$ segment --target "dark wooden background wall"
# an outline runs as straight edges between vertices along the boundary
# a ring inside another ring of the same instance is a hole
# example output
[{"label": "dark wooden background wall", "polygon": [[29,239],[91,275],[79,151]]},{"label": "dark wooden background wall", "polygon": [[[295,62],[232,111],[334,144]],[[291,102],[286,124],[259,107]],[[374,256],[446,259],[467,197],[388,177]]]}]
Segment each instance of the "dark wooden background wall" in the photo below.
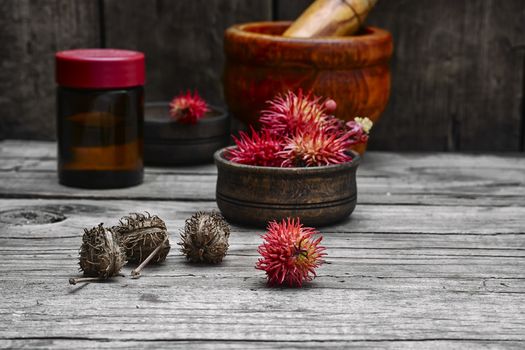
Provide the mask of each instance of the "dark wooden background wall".
[{"label": "dark wooden background wall", "polygon": [[[380,0],[368,23],[388,29],[393,33],[396,51],[392,62],[393,86],[390,103],[374,132],[370,148],[394,150],[479,151],[523,151],[525,147],[525,121],[523,107],[525,80],[525,0]],[[55,51],[80,47],[115,47],[141,50],[147,54],[147,100],[169,99],[181,89],[198,88],[211,103],[222,104],[221,74],[223,62],[222,39],[224,29],[235,23],[262,20],[293,19],[309,4],[311,0],[0,0],[0,138],[55,139],[54,115],[55,93],[53,55]]]}]

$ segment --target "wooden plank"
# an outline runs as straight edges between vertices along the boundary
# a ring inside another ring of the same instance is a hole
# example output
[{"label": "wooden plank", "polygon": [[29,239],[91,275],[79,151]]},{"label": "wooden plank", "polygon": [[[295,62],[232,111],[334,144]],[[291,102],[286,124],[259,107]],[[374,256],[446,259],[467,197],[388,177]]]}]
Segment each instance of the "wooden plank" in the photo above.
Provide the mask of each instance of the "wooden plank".
[{"label": "wooden plank", "polygon": [[21,281],[17,283],[10,282],[6,290],[6,302],[12,306],[0,308],[0,319],[7,328],[1,332],[2,338],[56,338],[97,340],[101,342],[153,340],[176,341],[198,340],[212,342],[229,341],[290,341],[294,342],[419,340],[431,339],[485,341],[523,341],[524,327],[520,319],[524,297],[523,293],[462,292],[433,289],[423,292],[402,288],[392,291],[382,290],[335,288],[323,288],[321,279],[312,287],[299,290],[267,288],[259,280],[236,281],[229,285],[216,276],[229,267],[215,267],[215,277],[201,279],[200,285],[184,283],[189,279],[171,276],[155,281],[144,277],[136,281],[122,278],[112,283],[92,284],[80,289],[66,286],[67,278],[54,281],[33,280],[31,286],[32,292],[23,298],[16,294],[28,284]]},{"label": "wooden plank", "polygon": [[[424,176],[432,182],[421,179],[414,183],[410,183],[411,179],[417,179],[416,174],[400,180],[395,181],[395,175],[385,178],[358,176],[359,205],[364,204],[390,204],[464,206],[485,206],[489,207],[514,205],[523,207],[523,198],[525,191],[522,181],[499,179],[486,179],[480,178],[467,181],[457,181],[445,185],[439,179],[440,174]],[[0,173],[2,181],[0,185],[0,197],[7,198],[68,198],[111,199],[161,200],[214,201],[215,197],[216,175],[203,175],[196,173],[171,172],[163,173],[147,172],[145,176],[145,182],[139,186],[125,189],[103,190],[80,190],[59,185],[54,171],[43,172],[6,172]]]},{"label": "wooden plank", "polygon": [[411,340],[403,341],[392,340],[386,341],[333,341],[311,342],[302,341],[294,342],[281,342],[273,341],[263,342],[241,341],[229,341],[223,340],[214,342],[200,341],[156,341],[146,340],[101,342],[85,339],[67,339],[42,338],[27,340],[10,340],[6,342],[6,348],[19,348],[26,346],[32,349],[48,348],[68,350],[72,348],[91,349],[142,349],[146,348],[163,349],[219,349],[315,349],[376,349],[380,348],[397,349],[459,349],[472,350],[501,348],[522,350],[524,342],[506,341],[484,341],[462,340],[440,340],[432,339],[415,341]]},{"label": "wooden plank", "polygon": [[[220,266],[198,266],[186,263],[174,247],[165,264],[149,268],[140,280],[118,277],[113,282],[74,287],[66,285],[68,276],[77,274],[76,262],[82,227],[103,221],[116,220],[120,215],[137,209],[136,201],[3,200],[0,204],[0,210],[17,208],[59,210],[68,217],[65,221],[49,224],[1,225],[0,230],[0,278],[3,282],[0,317],[0,339],[11,345],[60,348],[80,344],[92,347],[116,343],[118,347],[137,347],[143,342],[168,345],[209,347],[232,343],[249,347],[298,347],[317,348],[334,346],[401,347],[405,345],[487,347],[497,344],[516,346],[525,345],[523,316],[525,301],[525,232],[520,231],[525,215],[517,216],[522,223],[507,234],[481,236],[478,226],[468,223],[468,214],[462,216],[461,222],[444,220],[439,232],[430,217],[442,212],[441,208],[426,207],[427,214],[401,215],[395,220],[377,209],[365,214],[367,221],[354,221],[325,234],[324,244],[328,247],[327,263],[319,271],[319,278],[302,290],[267,288],[264,283],[264,274],[254,269],[260,237],[251,230],[234,226],[229,254]],[[200,207],[201,203],[154,202],[140,204],[167,219],[173,243],[186,215]],[[365,233],[370,224],[380,232],[389,220],[393,231],[407,224],[404,233]],[[464,226],[466,234],[447,234],[454,226]],[[516,213],[507,212],[507,221],[516,220]],[[479,217],[487,224],[493,217]],[[125,267],[124,274],[129,275],[131,267]]]},{"label": "wooden plank", "polygon": [[[327,232],[366,233],[391,234],[408,232],[422,234],[428,233],[437,234],[456,234],[485,235],[522,234],[525,220],[525,207],[473,207],[451,206],[375,205],[359,205],[349,220],[329,227]],[[198,210],[213,210],[217,208],[215,202],[201,202],[197,201],[187,202],[161,201],[95,200],[74,199],[65,201],[40,199],[36,201],[26,200],[4,200],[0,202],[2,217],[0,224],[8,222],[5,215],[9,215],[9,211],[15,209],[28,209],[50,213],[56,213],[75,218],[76,222],[81,222],[86,227],[90,227],[101,222],[111,225],[116,224],[116,219],[127,214],[132,211],[148,211],[159,215],[169,222],[173,219],[177,223],[176,227],[182,226],[183,220]],[[62,221],[61,225],[65,225],[64,232],[71,232],[68,220]],[[100,218],[90,223],[88,218],[93,215]],[[17,226],[9,228],[11,233],[16,232]],[[247,228],[242,232],[254,232],[254,229]]]},{"label": "wooden plank", "polygon": [[55,139],[55,94],[54,67],[54,53],[59,50],[83,47],[98,47],[99,40],[98,0],[2,0],[0,4],[0,41],[5,44],[0,60],[0,109],[2,113],[0,120],[0,138]]},{"label": "wooden plank", "polygon": [[[421,205],[488,206],[524,205],[525,187],[525,158],[519,155],[507,154],[503,156],[491,155],[439,154],[401,154],[374,152],[368,152],[358,171],[359,204],[404,204]],[[216,169],[214,165],[191,167],[163,168],[147,168],[144,185],[127,189],[109,190],[79,190],[58,185],[55,172],[56,166],[55,145],[51,143],[33,143],[10,141],[0,143],[0,197],[30,198],[36,196],[50,198],[116,198],[160,200],[176,199],[214,201],[215,195]]]},{"label": "wooden plank", "polygon": [[522,0],[498,1],[491,0],[461,1],[440,0],[436,1],[380,1],[367,22],[390,30],[394,36],[395,52],[392,63],[393,83],[390,103],[372,136],[370,149],[409,150],[444,150],[517,151],[521,149],[521,111],[524,51],[517,48],[525,42],[522,24],[525,20],[525,4]]},{"label": "wooden plank", "polygon": [[222,86],[223,48],[223,30],[236,23],[271,19],[271,0],[203,0],[179,1],[105,0],[106,45],[139,50],[146,53],[147,69],[146,98],[151,101],[166,100],[170,99],[181,90],[198,89],[209,102],[218,105],[223,104]]}]

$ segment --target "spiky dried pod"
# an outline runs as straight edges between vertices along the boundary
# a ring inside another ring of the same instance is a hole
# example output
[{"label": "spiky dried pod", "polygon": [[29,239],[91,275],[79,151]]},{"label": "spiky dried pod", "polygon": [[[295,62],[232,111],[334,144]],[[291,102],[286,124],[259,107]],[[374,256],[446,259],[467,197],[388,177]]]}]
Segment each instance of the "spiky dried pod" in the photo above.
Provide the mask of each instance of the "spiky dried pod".
[{"label": "spiky dried pod", "polygon": [[104,279],[117,275],[126,263],[126,257],[124,252],[119,243],[118,236],[110,229],[103,227],[103,224],[99,224],[98,226],[91,229],[85,229],[82,240],[82,244],[80,250],[80,259],[79,263],[81,272],[82,270],[85,276],[96,277]]},{"label": "spiky dried pod", "polygon": [[210,109],[205,100],[201,98],[197,91],[194,91],[193,96],[189,90],[185,94],[181,93],[175,97],[174,97],[169,106],[170,108],[169,112],[173,119],[184,124],[196,124],[199,120],[203,118]]},{"label": "spiky dried pod", "polygon": [[267,109],[263,110],[259,119],[262,129],[268,130],[273,134],[283,137],[289,137],[299,132],[303,133],[309,131],[326,127],[326,108],[320,97],[314,96],[311,92],[305,94],[300,88],[297,94],[291,91],[281,95],[277,95],[271,100],[267,102],[268,106]]},{"label": "spiky dried pod", "polygon": [[321,129],[317,129],[309,133],[299,134],[287,139],[287,143],[283,150],[278,154],[286,160],[282,164],[283,167],[304,167],[323,166],[333,164],[338,164],[351,161],[352,157],[347,153],[347,149],[351,146],[350,138],[350,134],[339,135],[335,133],[328,133]]},{"label": "spiky dried pod", "polygon": [[230,227],[220,213],[216,212],[198,212],[186,220],[184,230],[181,234],[181,242],[177,244],[182,246],[181,250],[188,260],[192,262],[201,262],[217,264],[221,262],[226,254],[229,246],[228,241],[230,234]]},{"label": "spiky dried pod", "polygon": [[273,221],[268,224],[267,233],[262,236],[264,242],[258,247],[258,251],[262,256],[255,265],[257,269],[265,271],[270,285],[279,285],[286,284],[292,287],[301,287],[303,282],[312,280],[316,275],[315,269],[323,263],[326,248],[321,246],[322,237],[316,229],[309,227],[305,227],[300,223],[300,219],[287,218],[282,220],[281,222]]},{"label": "spiky dried pod", "polygon": [[238,147],[230,149],[229,150],[226,155],[229,160],[236,163],[260,166],[279,167],[285,159],[279,156],[279,152],[282,151],[284,145],[282,141],[268,130],[262,130],[258,133],[252,127],[251,132],[251,137],[249,134],[242,131],[239,134],[239,138],[232,136],[232,137]]},{"label": "spiky dried pod", "polygon": [[134,263],[142,263],[159,245],[163,245],[151,261],[151,263],[157,263],[165,261],[170,249],[169,237],[165,222],[156,215],[152,215],[146,212],[145,214],[137,213],[133,213],[128,216],[123,217],[113,229],[119,236],[121,244],[125,251],[128,261]]}]

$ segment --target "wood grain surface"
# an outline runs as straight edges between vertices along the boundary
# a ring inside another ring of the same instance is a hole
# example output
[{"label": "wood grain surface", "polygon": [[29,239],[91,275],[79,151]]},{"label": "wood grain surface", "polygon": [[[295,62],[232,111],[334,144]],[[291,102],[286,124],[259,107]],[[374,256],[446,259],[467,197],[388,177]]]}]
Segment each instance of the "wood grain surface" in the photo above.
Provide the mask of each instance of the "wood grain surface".
[{"label": "wood grain surface", "polygon": [[[430,159],[426,154],[375,152],[364,156],[363,165],[358,168],[358,203],[376,204],[441,205],[446,206],[450,205],[500,207],[523,204],[525,193],[525,160],[521,154],[509,154],[504,157],[492,155],[435,154]],[[56,180],[56,150],[53,143],[30,143],[35,147],[28,147],[26,141],[4,141],[0,146],[0,172],[4,180],[0,182],[0,196],[15,198],[83,198],[100,199],[113,198],[167,200],[196,200],[213,201],[215,197],[216,168],[212,164],[187,168],[172,168],[150,167],[146,168],[144,185],[126,189],[104,190],[83,190],[80,195],[77,189],[60,186]]]},{"label": "wood grain surface", "polygon": [[236,23],[267,20],[271,18],[271,2],[267,0],[213,0],[172,1],[160,0],[153,1],[133,0],[105,0],[106,46],[111,47],[119,47],[143,51],[146,55],[147,78],[146,87],[146,98],[150,101],[164,101],[187,89],[197,89],[211,104],[223,105],[222,80],[222,69],[224,61],[223,48],[223,33],[226,28]]},{"label": "wood grain surface", "polygon": [[392,63],[393,79],[390,105],[374,133],[372,148],[399,150],[415,149],[422,150],[463,150],[494,151],[523,150],[523,117],[521,109],[523,93],[524,51],[520,47],[525,41],[522,25],[525,20],[525,1],[511,1],[503,2],[491,0],[457,1],[451,0],[411,0],[407,1],[381,1],[369,17],[369,23],[391,30],[394,37],[396,50]]},{"label": "wood grain surface", "polygon": [[[518,0],[497,1],[493,0],[389,0],[378,2],[366,22],[392,31],[395,47],[394,58],[391,65],[393,80],[390,102],[371,139],[370,149],[382,150],[483,151],[525,151],[525,121],[521,106],[523,98],[525,50],[525,32],[521,29],[525,19],[525,2]],[[174,0],[40,0],[1,0],[0,5],[1,44],[0,69],[0,138],[55,139],[55,97],[53,73],[53,53],[60,49],[103,45],[144,50],[148,56],[147,100],[151,101],[170,98],[181,89],[198,88],[212,104],[223,105],[222,68],[224,58],[222,44],[223,30],[231,24],[259,20],[294,19],[310,4],[312,0],[196,0],[192,1]]]},{"label": "wood grain surface", "polygon": [[96,47],[100,45],[99,39],[98,0],[1,0],[0,5],[0,46],[0,108],[1,112],[0,125],[0,139],[6,138],[55,139],[55,102],[54,55],[56,51],[82,47]]},{"label": "wood grain surface", "polygon": [[[184,168],[147,168],[145,184],[125,191],[83,191],[56,185],[55,162],[55,143],[10,141],[0,144],[0,348],[200,348],[217,349],[324,348],[465,349],[498,348],[519,349],[525,347],[525,175],[525,159],[522,155],[410,154],[368,152],[358,172],[358,204],[349,221],[321,229],[328,252],[327,263],[319,269],[319,277],[302,289],[267,288],[263,272],[254,269],[262,230],[233,226],[229,254],[219,267],[187,264],[175,246],[185,219],[195,211],[216,209],[214,198],[216,171],[213,165]],[[83,228],[103,223],[111,225],[128,212],[147,210],[165,219],[174,247],[165,264],[147,268],[139,280],[130,280],[131,265],[124,269],[124,275],[109,282],[74,286],[66,284],[69,277],[78,275],[77,256]]]}]

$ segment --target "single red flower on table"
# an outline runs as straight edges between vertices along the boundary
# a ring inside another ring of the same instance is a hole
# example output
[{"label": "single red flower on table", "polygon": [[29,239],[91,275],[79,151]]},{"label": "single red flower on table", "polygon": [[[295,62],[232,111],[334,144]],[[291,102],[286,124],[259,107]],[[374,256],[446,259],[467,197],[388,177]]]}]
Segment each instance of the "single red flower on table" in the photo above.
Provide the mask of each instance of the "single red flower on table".
[{"label": "single red flower on table", "polygon": [[193,96],[189,90],[185,93],[181,93],[177,96],[173,98],[169,105],[170,109],[169,111],[172,118],[181,123],[190,124],[195,124],[210,110],[206,102],[199,95],[197,91],[194,91]]},{"label": "single red flower on table", "polygon": [[237,146],[237,147],[229,150],[226,154],[227,159],[235,163],[259,166],[280,167],[283,160],[280,156],[279,153],[283,148],[281,141],[267,130],[264,130],[259,133],[252,128],[251,130],[252,136],[242,131],[239,134],[239,138],[232,136],[233,139]]},{"label": "single red flower on table", "polygon": [[313,228],[305,227],[301,224],[299,219],[289,219],[283,219],[279,224],[276,220],[269,223],[266,234],[262,236],[264,242],[258,247],[258,251],[262,256],[255,265],[257,269],[265,271],[267,276],[269,285],[287,285],[291,287],[301,287],[304,281],[310,281],[316,277],[315,269],[323,263],[322,257],[326,255],[325,251],[326,247],[319,246],[323,236],[316,238],[314,236],[320,233]]}]

